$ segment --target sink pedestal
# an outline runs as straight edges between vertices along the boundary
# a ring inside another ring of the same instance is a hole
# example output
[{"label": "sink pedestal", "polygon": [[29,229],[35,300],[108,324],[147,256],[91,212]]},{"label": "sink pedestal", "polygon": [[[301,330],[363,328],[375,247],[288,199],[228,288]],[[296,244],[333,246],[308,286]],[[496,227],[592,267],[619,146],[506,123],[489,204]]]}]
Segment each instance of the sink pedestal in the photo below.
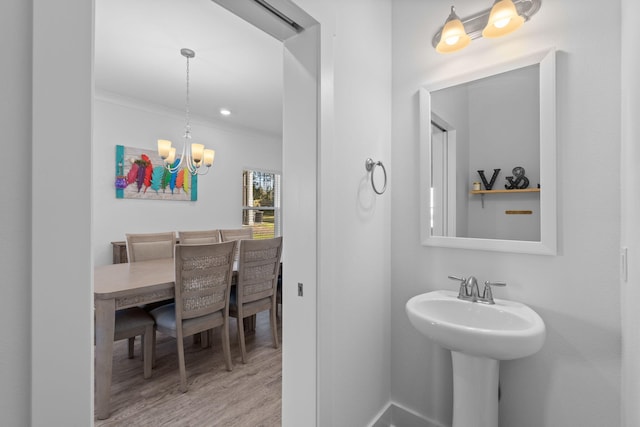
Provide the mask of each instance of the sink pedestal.
[{"label": "sink pedestal", "polygon": [[473,356],[455,351],[451,351],[453,370],[453,427],[498,427],[498,398],[499,376],[499,361],[494,359]]}]

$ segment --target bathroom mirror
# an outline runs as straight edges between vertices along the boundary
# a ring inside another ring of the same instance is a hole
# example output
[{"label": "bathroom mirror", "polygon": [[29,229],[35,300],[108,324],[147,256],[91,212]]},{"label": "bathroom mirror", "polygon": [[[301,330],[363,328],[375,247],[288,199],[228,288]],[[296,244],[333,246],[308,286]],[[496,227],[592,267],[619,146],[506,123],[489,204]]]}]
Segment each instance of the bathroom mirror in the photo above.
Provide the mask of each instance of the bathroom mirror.
[{"label": "bathroom mirror", "polygon": [[420,223],[422,245],[431,246],[552,255],[556,255],[556,181],[555,50],[547,50],[424,86],[420,90]]}]

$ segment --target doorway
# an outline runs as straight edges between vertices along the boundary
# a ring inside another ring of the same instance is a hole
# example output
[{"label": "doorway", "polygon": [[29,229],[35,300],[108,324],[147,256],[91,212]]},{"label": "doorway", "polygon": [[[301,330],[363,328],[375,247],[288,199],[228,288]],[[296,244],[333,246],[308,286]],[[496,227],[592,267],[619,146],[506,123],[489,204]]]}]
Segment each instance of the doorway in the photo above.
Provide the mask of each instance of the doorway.
[{"label": "doorway", "polygon": [[[316,230],[317,169],[318,87],[319,25],[300,10],[291,7],[291,3],[287,2],[287,19],[297,23],[292,30],[286,31],[280,27],[282,19],[275,20],[273,12],[262,7],[256,1],[236,1],[231,2],[215,1],[252,25],[266,32],[281,42],[283,49],[284,96],[282,182],[282,205],[284,246],[283,261],[287,265],[283,286],[283,337],[282,414],[283,425],[314,425],[316,421]],[[269,1],[272,7],[278,6],[278,1]],[[300,297],[298,291],[299,283],[302,289]]]},{"label": "doorway", "polygon": [[456,170],[456,130],[437,115],[432,113],[431,122],[431,166],[430,207],[430,231],[432,236],[456,236],[456,203],[457,199]]}]

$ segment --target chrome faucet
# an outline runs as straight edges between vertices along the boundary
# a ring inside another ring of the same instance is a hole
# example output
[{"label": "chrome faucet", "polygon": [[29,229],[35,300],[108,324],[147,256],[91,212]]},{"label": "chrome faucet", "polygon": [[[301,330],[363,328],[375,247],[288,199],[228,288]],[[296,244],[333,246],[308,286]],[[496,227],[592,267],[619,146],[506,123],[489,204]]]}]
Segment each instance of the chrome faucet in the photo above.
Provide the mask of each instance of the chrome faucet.
[{"label": "chrome faucet", "polygon": [[473,302],[478,302],[488,304],[495,304],[491,287],[494,286],[506,286],[506,283],[502,282],[495,282],[485,281],[483,292],[480,296],[477,279],[473,276],[466,278],[462,278],[454,276],[448,276],[449,279],[456,280],[461,282],[458,295],[459,299],[465,300]]},{"label": "chrome faucet", "polygon": [[479,298],[479,290],[477,280],[473,275],[468,278],[461,278],[454,276],[448,276],[450,279],[459,281],[461,282],[459,290],[458,298],[464,300],[468,300],[473,302],[477,302]]}]

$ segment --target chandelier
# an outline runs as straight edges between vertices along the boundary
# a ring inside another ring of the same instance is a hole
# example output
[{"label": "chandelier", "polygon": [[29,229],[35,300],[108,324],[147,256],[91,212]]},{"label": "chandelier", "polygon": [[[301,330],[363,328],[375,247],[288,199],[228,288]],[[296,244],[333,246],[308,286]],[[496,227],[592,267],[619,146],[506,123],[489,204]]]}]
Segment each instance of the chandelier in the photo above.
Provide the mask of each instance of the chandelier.
[{"label": "chandelier", "polygon": [[[208,172],[214,161],[215,151],[211,149],[205,149],[204,144],[194,143],[189,143],[192,137],[191,134],[189,96],[189,60],[195,57],[195,52],[190,49],[184,48],[179,51],[186,59],[186,122],[182,154],[176,158],[176,148],[172,146],[172,142],[168,140],[158,139],[158,153],[164,162],[165,168],[172,173],[176,172],[181,168],[186,168],[191,175],[204,175]],[[206,168],[203,173],[203,164]]]}]

